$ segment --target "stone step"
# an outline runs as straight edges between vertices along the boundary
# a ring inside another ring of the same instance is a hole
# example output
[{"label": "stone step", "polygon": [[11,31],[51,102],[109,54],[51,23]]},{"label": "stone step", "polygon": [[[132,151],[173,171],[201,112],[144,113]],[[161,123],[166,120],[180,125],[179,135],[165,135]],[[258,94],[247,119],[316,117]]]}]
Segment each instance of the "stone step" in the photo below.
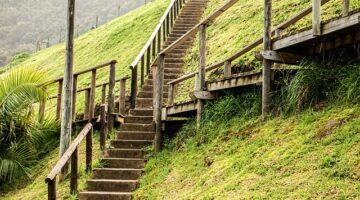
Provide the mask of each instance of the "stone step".
[{"label": "stone step", "polygon": [[[176,73],[177,74],[164,73],[164,78],[167,79],[174,79],[178,78],[180,74]],[[148,78],[150,79],[154,78],[152,76],[152,74],[149,74]]]},{"label": "stone step", "polygon": [[[153,116],[127,116],[126,115],[124,123],[125,122],[126,123],[136,123],[151,124],[153,121]],[[152,98],[153,94],[152,92],[141,92],[138,94],[145,94],[143,95],[149,98]]]},{"label": "stone step", "polygon": [[[171,67],[169,68],[165,67],[164,69],[164,73],[180,74],[182,74],[184,72],[182,68],[182,66],[181,68],[179,64],[179,66],[180,67]],[[177,64],[175,63],[168,63],[164,65],[173,66],[172,64]],[[178,63],[180,64],[181,64],[182,63]]]},{"label": "stone step", "polygon": [[[132,123],[128,123],[130,124],[125,123],[120,126],[120,131],[154,131],[155,129],[154,125],[152,124],[144,124],[136,123],[138,124]],[[139,98],[136,100],[140,100]],[[151,101],[152,103],[152,99],[150,99]]]},{"label": "stone step", "polygon": [[178,34],[182,34],[182,35],[188,32],[188,30],[172,30],[171,33]]},{"label": "stone step", "polygon": [[143,170],[141,169],[135,169],[117,168],[95,168],[93,171],[93,179],[112,179],[131,180],[135,180],[139,179],[139,178],[143,172]]},{"label": "stone step", "polygon": [[153,116],[153,110],[151,109],[130,109],[129,113],[131,117],[132,116]]},{"label": "stone step", "polygon": [[180,53],[185,54],[187,51],[187,49],[174,49],[169,52],[170,53]]},{"label": "stone step", "polygon": [[145,159],[126,158],[104,158],[100,161],[103,163],[104,168],[126,168],[139,169],[143,169],[145,166]]},{"label": "stone step", "polygon": [[[153,86],[151,85],[144,85],[142,89],[142,91],[153,92]],[[163,88],[163,92],[166,93],[168,92],[169,88],[170,87],[166,84],[164,84]]]},{"label": "stone step", "polygon": [[170,54],[166,54],[166,58],[183,58],[185,55],[185,53],[168,53]]},{"label": "stone step", "polygon": [[78,196],[79,200],[131,200],[132,198],[132,193],[126,192],[113,192],[95,191],[83,191],[85,192],[80,192]]},{"label": "stone step", "polygon": [[119,192],[130,192],[134,191],[137,187],[138,185],[138,181],[136,180],[126,180],[106,179],[92,179],[87,181],[87,190],[90,191],[100,191]]},{"label": "stone step", "polygon": [[112,140],[111,143],[111,145],[115,148],[135,149],[141,149],[146,147],[152,144],[152,140]]},{"label": "stone step", "polygon": [[155,135],[155,132],[151,131],[119,131],[121,132],[117,132],[117,139],[134,140],[153,140]]},{"label": "stone step", "polygon": [[[183,42],[182,41],[181,45],[193,45],[193,40],[188,40]],[[166,41],[163,46],[163,48],[165,48],[174,43],[176,40],[174,41]],[[170,36],[168,37],[176,38],[176,36]],[[177,37],[178,40],[180,37]]]},{"label": "stone step", "polygon": [[182,58],[169,58],[165,57],[165,63],[180,63],[184,64],[184,59]]},{"label": "stone step", "polygon": [[104,153],[104,157],[107,158],[140,158],[144,159],[144,157],[146,153],[146,151],[142,149],[133,149],[117,148],[113,148],[111,149],[107,149]]},{"label": "stone step", "polygon": [[181,25],[187,26],[191,26],[193,27],[199,23],[199,20],[193,19],[180,19],[175,22],[175,26],[183,26]]}]

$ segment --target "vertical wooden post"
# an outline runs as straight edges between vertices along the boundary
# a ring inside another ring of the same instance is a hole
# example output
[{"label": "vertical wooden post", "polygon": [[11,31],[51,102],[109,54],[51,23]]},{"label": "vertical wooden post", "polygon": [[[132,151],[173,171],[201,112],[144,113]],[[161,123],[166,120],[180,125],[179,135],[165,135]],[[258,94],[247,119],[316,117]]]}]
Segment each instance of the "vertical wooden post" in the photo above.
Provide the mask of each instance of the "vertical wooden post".
[{"label": "vertical wooden post", "polygon": [[156,36],[153,40],[152,45],[152,58],[154,59],[156,56]]},{"label": "vertical wooden post", "polygon": [[56,200],[56,177],[53,179],[55,180],[51,180],[47,182],[48,186],[48,200]]},{"label": "vertical wooden post", "polygon": [[56,115],[56,119],[57,121],[60,120],[62,99],[62,94],[63,80],[61,80],[63,79],[59,80],[58,85],[57,100]]},{"label": "vertical wooden post", "polygon": [[76,148],[73,153],[71,157],[71,175],[70,186],[70,190],[71,194],[75,194],[77,193],[78,185],[77,181],[78,177],[78,148]]},{"label": "vertical wooden post", "polygon": [[231,67],[231,62],[229,61],[225,61],[224,68],[224,78],[230,78],[232,74]]},{"label": "vertical wooden post", "polygon": [[89,111],[89,116],[88,120],[90,124],[95,115],[95,100],[96,84],[96,69],[94,69],[93,71],[92,69],[91,83],[90,90],[90,94]]},{"label": "vertical wooden post", "polygon": [[126,79],[121,79],[120,82],[120,88],[119,105],[119,110],[120,114],[125,114],[126,106]]},{"label": "vertical wooden post", "polygon": [[157,39],[158,39],[157,46],[157,52],[159,53],[161,50],[161,26],[160,29],[159,28]]},{"label": "vertical wooden post", "polygon": [[170,26],[169,19],[170,21],[169,17],[169,13],[166,17],[166,35],[168,36],[170,32],[170,29],[169,24]]},{"label": "vertical wooden post", "polygon": [[145,61],[144,54],[141,58],[141,88],[144,84],[145,78],[145,68],[144,70],[145,66]]},{"label": "vertical wooden post", "polygon": [[104,104],[102,105],[101,106],[101,116],[100,121],[101,125],[100,136],[100,146],[101,150],[104,150],[105,148],[107,135],[108,129],[106,121],[106,108]]},{"label": "vertical wooden post", "polygon": [[154,99],[153,97],[153,103],[154,113],[153,111],[154,116],[154,120],[156,128],[155,134],[154,143],[155,152],[157,153],[161,151],[162,147],[162,130],[161,115],[163,100],[163,90],[164,82],[163,84],[164,74],[164,69],[165,55],[163,54],[159,54],[158,66],[157,67],[153,72],[154,77],[153,82],[154,80],[153,86],[154,84],[153,90]]},{"label": "vertical wooden post", "polygon": [[150,72],[150,68],[151,62],[150,64],[151,54],[151,45],[150,45],[147,50],[146,63],[146,73],[148,76]]},{"label": "vertical wooden post", "polygon": [[[45,97],[44,99],[40,100],[39,105],[39,122],[43,122],[45,113],[45,109],[46,99]],[[46,93],[46,86],[44,86],[43,89]]]},{"label": "vertical wooden post", "polygon": [[73,92],[72,107],[72,117],[73,121],[75,121],[76,115],[76,110],[77,94],[77,85],[78,75],[74,75],[73,80]]},{"label": "vertical wooden post", "polygon": [[[72,103],[73,81],[73,55],[74,29],[75,7],[75,0],[68,0],[67,21],[67,28],[66,47],[66,51],[64,73],[64,79],[63,94],[62,92],[63,97],[61,123],[60,146],[60,157],[64,154],[70,145],[71,134],[72,130]],[[62,175],[67,171],[67,165],[63,168]]]},{"label": "vertical wooden post", "polygon": [[90,102],[90,89],[86,89],[85,92],[85,103],[84,116],[84,120],[89,120],[90,114],[89,116]]},{"label": "vertical wooden post", "polygon": [[[263,62],[263,68],[262,73],[263,77],[262,90],[262,116],[264,120],[269,114],[270,112],[271,97],[270,95],[271,89],[271,67],[272,63],[268,60],[264,59]],[[271,18],[272,0],[265,0],[264,3],[264,50],[271,50]]]},{"label": "vertical wooden post", "polygon": [[167,37],[166,36],[166,26],[165,19],[162,25],[163,35],[163,44],[165,42]]},{"label": "vertical wooden post", "polygon": [[[198,75],[197,90],[202,91],[204,90],[205,86],[205,77],[206,57],[206,24],[202,24],[200,27],[199,36],[200,45],[199,47],[200,51],[199,66],[198,71]],[[204,101],[199,99],[198,98],[197,107],[197,127],[199,131],[201,124],[201,117],[203,112],[204,106]]]},{"label": "vertical wooden post", "polygon": [[174,11],[174,7],[172,7],[169,14],[170,14],[170,27],[173,28],[174,19],[173,15]]},{"label": "vertical wooden post", "polygon": [[313,9],[312,14],[313,34],[314,36],[318,36],[321,35],[321,1],[319,0],[312,0],[312,7]]},{"label": "vertical wooden post", "polygon": [[92,140],[93,130],[93,126],[88,134],[87,133],[86,140],[86,172],[91,172],[92,168]]},{"label": "vertical wooden post", "polygon": [[135,108],[136,103],[137,87],[137,65],[135,65],[133,69],[131,66],[132,73],[131,80],[131,108]]},{"label": "vertical wooden post", "polygon": [[174,98],[175,88],[175,84],[169,84],[168,99],[168,105],[171,106],[174,104]]},{"label": "vertical wooden post", "polygon": [[348,16],[349,12],[349,4],[350,0],[343,0],[343,6],[342,15],[343,17]]},{"label": "vertical wooden post", "polygon": [[108,101],[108,108],[107,112],[108,116],[107,115],[108,130],[111,131],[113,130],[114,124],[114,115],[115,99],[114,95],[115,79],[115,66],[117,62],[116,61],[112,61],[110,65],[109,82]]},{"label": "vertical wooden post", "polygon": [[101,102],[102,104],[106,104],[106,86],[108,85],[105,84],[103,85],[102,86],[102,91]]}]

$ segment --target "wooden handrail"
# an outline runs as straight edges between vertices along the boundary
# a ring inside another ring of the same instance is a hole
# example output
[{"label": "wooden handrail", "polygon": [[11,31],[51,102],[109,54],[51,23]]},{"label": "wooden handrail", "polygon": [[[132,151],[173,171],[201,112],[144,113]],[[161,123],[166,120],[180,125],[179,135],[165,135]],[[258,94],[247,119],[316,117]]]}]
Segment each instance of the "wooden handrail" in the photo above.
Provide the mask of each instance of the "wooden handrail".
[{"label": "wooden handrail", "polygon": [[[95,70],[106,67],[106,66],[110,66],[112,64],[116,64],[117,62],[116,60],[112,60],[112,61],[102,64],[91,67],[84,70],[78,71],[80,72],[76,72],[72,75],[77,76],[93,71],[94,70]],[[52,80],[44,84],[43,85],[43,86],[47,86],[58,82],[64,79],[62,78],[64,77],[59,77],[59,78]]]},{"label": "wooden handrail", "polygon": [[133,62],[132,61],[131,67],[133,68],[138,64],[148,48],[152,43],[154,39],[157,35],[168,14],[169,14],[172,8],[177,0],[172,0],[169,5],[162,17],[159,21],[158,24],[153,32],[146,43],[137,56]]},{"label": "wooden handrail", "polygon": [[[224,65],[225,62],[230,62],[238,58],[246,53],[247,53],[259,45],[263,43],[263,37],[260,37],[254,41],[238,51],[232,55],[228,58],[216,63],[210,65],[206,67],[206,71],[210,71],[215,69]],[[280,29],[280,30],[285,29],[297,22],[312,12],[312,6],[309,6],[309,7],[305,9],[293,17],[289,19],[275,27],[272,31],[272,35],[274,35],[276,31]],[[167,83],[170,84],[176,84],[189,79],[193,78],[199,72],[193,72],[180,77],[176,79],[169,82]],[[173,48],[176,48],[177,45],[182,44],[180,43],[188,38],[184,39],[180,38],[172,44],[175,45]],[[187,34],[191,34],[192,30],[196,33],[196,29],[202,24],[200,23],[197,25],[186,34],[183,37],[187,35]],[[210,15],[203,21],[210,21],[215,19]],[[322,0],[320,5],[324,5],[331,0]],[[161,52],[161,53],[165,53],[168,51],[172,50],[172,48],[170,50],[166,49]],[[229,3],[228,1],[223,7]],[[219,11],[215,11],[213,14],[218,12]],[[218,14],[216,17],[219,16]],[[170,48],[171,46],[167,47]]]},{"label": "wooden handrail", "polygon": [[67,150],[66,151],[54,167],[46,178],[45,181],[47,183],[54,180],[56,176],[60,173],[62,169],[69,160],[74,152],[77,148],[81,142],[88,134],[92,129],[93,127],[91,123],[88,123],[78,135]]}]

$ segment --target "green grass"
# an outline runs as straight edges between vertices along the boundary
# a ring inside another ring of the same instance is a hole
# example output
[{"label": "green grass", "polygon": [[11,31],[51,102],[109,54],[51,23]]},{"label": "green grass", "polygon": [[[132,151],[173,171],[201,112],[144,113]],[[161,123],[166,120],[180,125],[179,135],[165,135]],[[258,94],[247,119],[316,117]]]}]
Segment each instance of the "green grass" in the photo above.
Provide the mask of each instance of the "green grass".
[{"label": "green grass", "polygon": [[[47,186],[45,182],[46,177],[59,159],[59,147],[53,150],[38,164],[30,169],[30,178],[25,178],[17,180],[13,183],[6,185],[2,186],[2,195],[0,192],[0,199],[9,200],[14,200],[29,199],[40,200],[47,199]],[[92,175],[85,172],[85,140],[80,145],[78,151],[79,172],[78,187],[79,191],[84,190],[86,186],[86,182]],[[58,199],[74,199],[74,196],[70,195],[70,175],[67,175],[65,179],[61,182],[57,182],[57,195]],[[102,155],[100,148],[99,141],[99,134],[95,133],[93,140],[93,168],[100,166],[100,159]]]},{"label": "green grass", "polygon": [[[257,116],[259,104],[249,104],[246,111],[253,110],[247,114],[244,110],[236,112],[241,104],[240,97],[235,98],[227,97],[209,106],[206,111],[208,116],[204,122],[202,131],[197,133],[195,123],[192,122],[185,126],[158,156],[151,158],[146,166],[145,174],[141,180],[140,188],[136,192],[136,199],[260,199],[357,199],[360,195],[360,110],[358,106],[332,106],[316,112],[308,110],[289,117],[278,117],[262,123]],[[234,114],[226,117],[224,110]]]},{"label": "green grass", "polygon": [[[226,11],[207,28],[207,46],[206,63],[209,64],[221,61],[229,57],[247,45],[263,35],[263,0],[240,0],[236,4]],[[273,0],[272,21],[273,27],[285,21],[311,5],[311,0]],[[236,60],[232,62],[234,72],[252,69],[259,70],[261,63],[255,60],[255,52],[261,50],[262,45],[259,45],[258,47]],[[196,71],[198,67],[199,49],[199,42],[197,36],[193,48],[188,51],[186,58],[185,72],[188,73]],[[332,0],[322,7],[322,16],[323,22],[341,14],[341,0]],[[177,102],[188,100],[188,92],[193,90],[194,80],[190,80],[178,85],[177,89],[178,93],[176,97]],[[311,15],[309,15],[284,31],[285,33],[293,32],[311,25]],[[221,5],[228,1],[224,0],[209,0],[208,6],[204,14],[205,17],[215,10]],[[224,68],[221,67],[213,73],[208,73],[209,78],[213,77],[218,78]],[[360,2],[356,0],[351,0],[351,9],[360,8]]]},{"label": "green grass", "polygon": [[[150,36],[168,5],[170,0],[154,0],[141,7],[81,36],[75,40],[74,57],[74,70],[79,71],[100,64],[108,62],[112,60],[117,60],[118,62],[116,69],[116,77],[120,78],[131,74],[129,66],[140,51]],[[26,66],[31,66],[38,67],[45,70],[49,75],[48,79],[54,79],[63,75],[65,59],[65,44],[59,44],[25,57],[21,56],[12,60],[4,69],[15,67]],[[89,86],[91,73],[79,77],[78,88],[80,89]],[[97,83],[108,82],[108,69],[100,69],[97,75]],[[83,112],[84,94],[79,94],[79,98],[77,102],[78,113]],[[48,102],[47,108],[50,113],[54,111],[55,100]],[[56,85],[47,89],[51,95],[55,95],[57,91]],[[97,92],[97,102],[100,102],[101,92],[101,87]],[[119,91],[119,85],[116,83],[115,92]],[[128,88],[131,83],[128,81]]]}]

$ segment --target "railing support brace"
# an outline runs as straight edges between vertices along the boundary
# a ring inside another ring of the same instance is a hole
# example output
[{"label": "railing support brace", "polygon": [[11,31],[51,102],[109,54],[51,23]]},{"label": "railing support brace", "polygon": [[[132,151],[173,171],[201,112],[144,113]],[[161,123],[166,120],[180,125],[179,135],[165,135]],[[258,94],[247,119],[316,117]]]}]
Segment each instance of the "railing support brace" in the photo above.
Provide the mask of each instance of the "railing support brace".
[{"label": "railing support brace", "polygon": [[[196,89],[198,91],[204,91],[205,87],[205,77],[206,57],[206,24],[202,24],[200,27],[199,34],[199,38],[200,44],[199,49],[200,47],[200,57],[199,61],[198,78]],[[201,126],[201,117],[203,112],[204,106],[204,100],[198,99],[197,106],[197,129],[200,130]]]}]

